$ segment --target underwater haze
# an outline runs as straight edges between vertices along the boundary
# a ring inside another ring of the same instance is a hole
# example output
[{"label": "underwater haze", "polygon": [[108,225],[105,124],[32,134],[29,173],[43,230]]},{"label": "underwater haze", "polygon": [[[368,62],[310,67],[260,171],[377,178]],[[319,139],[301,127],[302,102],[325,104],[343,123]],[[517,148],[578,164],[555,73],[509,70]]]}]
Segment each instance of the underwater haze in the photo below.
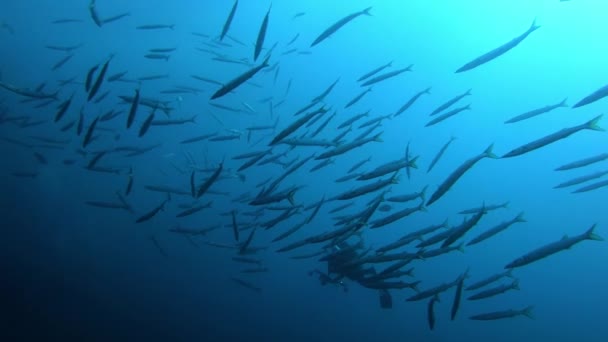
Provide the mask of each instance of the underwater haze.
[{"label": "underwater haze", "polygon": [[128,341],[605,341],[608,335],[608,244],[608,206],[608,120],[602,116],[608,103],[608,82],[605,14],[608,4],[599,0],[527,0],[295,1],[25,0],[0,2],[0,168],[2,231],[0,246],[1,340]]}]

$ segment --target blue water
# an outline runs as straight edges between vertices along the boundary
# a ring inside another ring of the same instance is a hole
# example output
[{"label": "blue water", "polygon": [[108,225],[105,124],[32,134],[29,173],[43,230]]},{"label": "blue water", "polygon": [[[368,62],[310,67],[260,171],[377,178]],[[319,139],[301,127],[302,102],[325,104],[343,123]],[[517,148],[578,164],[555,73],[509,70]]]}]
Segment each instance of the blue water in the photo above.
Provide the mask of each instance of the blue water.
[{"label": "blue water", "polygon": [[[263,87],[244,85],[215,102],[243,110],[237,114],[210,106],[208,100],[218,87],[189,77],[194,74],[226,82],[250,67],[213,61],[211,54],[195,50],[219,35],[233,1],[97,1],[96,8],[102,18],[130,11],[130,16],[98,28],[90,17],[86,1],[25,0],[0,2],[0,20],[13,29],[0,29],[0,81],[31,90],[44,81],[46,93],[58,89],[58,81],[75,77],[75,83],[60,88],[60,101],[76,95],[64,119],[53,124],[57,103],[36,110],[38,102],[22,103],[23,97],[1,89],[1,112],[48,122],[25,129],[7,121],[0,124],[0,136],[33,144],[32,135],[71,140],[61,150],[19,146],[2,139],[0,146],[2,236],[0,250],[3,341],[54,339],[86,341],[134,340],[217,341],[539,341],[606,341],[608,251],[604,242],[584,241],[570,249],[514,271],[522,288],[487,300],[462,302],[456,321],[448,319],[455,290],[440,294],[435,331],[428,330],[427,301],[405,302],[413,290],[392,290],[393,309],[380,309],[377,292],[347,280],[348,293],[335,286],[322,286],[308,271],[327,267],[314,259],[293,260],[288,257],[314,252],[320,247],[314,244],[286,253],[275,253],[279,247],[335,228],[329,211],[341,203],[326,203],[312,223],[279,243],[269,241],[310,215],[306,211],[269,230],[257,229],[252,245],[269,247],[258,254],[269,273],[239,274],[244,267],[232,261],[233,251],[206,246],[205,241],[234,244],[229,212],[236,208],[241,225],[253,219],[241,214],[258,209],[230,200],[245,192],[257,193],[256,184],[285,171],[279,164],[256,166],[244,171],[245,181],[235,178],[218,181],[211,190],[230,192],[229,196],[206,194],[199,202],[213,200],[212,208],[185,218],[175,218],[179,205],[193,202],[188,196],[173,195],[165,210],[143,224],[134,224],[136,218],[162,203],[166,196],[143,188],[151,184],[189,189],[189,154],[197,166],[214,169],[224,159],[227,176],[242,164],[231,156],[265,148],[273,132],[255,132],[249,144],[245,135],[239,140],[181,145],[179,141],[203,134],[271,124],[278,115],[280,130],[294,121],[292,115],[340,77],[340,81],[324,101],[339,113],[318,137],[331,140],[338,134],[337,125],[353,115],[370,109],[370,118],[394,112],[417,92],[431,86],[431,95],[424,95],[400,117],[382,122],[382,143],[373,142],[336,158],[330,166],[310,174],[315,162],[308,162],[280,186],[305,185],[295,196],[296,204],[309,205],[353,188],[358,182],[335,183],[354,163],[371,156],[365,170],[402,157],[409,141],[411,154],[421,156],[410,180],[402,171],[399,183],[391,186],[391,195],[415,192],[429,184],[429,195],[455,168],[493,143],[497,155],[550,133],[588,121],[603,111],[605,100],[577,109],[564,108],[518,123],[505,126],[505,119],[567,98],[569,106],[605,84],[606,28],[604,1],[343,1],[273,1],[264,48],[278,42],[269,63],[281,66],[275,85],[273,72],[260,72],[250,81]],[[484,159],[466,173],[444,197],[424,211],[377,230],[363,229],[365,245],[378,248],[413,230],[445,221],[459,225],[462,209],[509,201],[508,208],[487,213],[464,241],[523,211],[527,220],[476,246],[413,264],[421,290],[451,281],[470,267],[467,284],[503,270],[505,264],[536,247],[583,232],[596,222],[598,235],[608,236],[604,188],[578,195],[552,187],[568,179],[606,169],[606,161],[577,170],[557,172],[554,168],[572,161],[606,152],[606,133],[585,131],[520,157],[501,160]],[[99,93],[112,91],[100,104],[87,103],[82,83],[91,66],[104,62],[113,54],[107,75],[128,70],[127,79],[166,73],[170,78],[141,83],[142,96],[170,101],[173,119],[197,115],[196,123],[173,127],[154,127],[141,139],[136,134],[151,109],[140,106],[134,127],[125,129],[127,107],[116,96],[134,94],[137,83],[104,83]],[[161,146],[135,158],[113,153],[103,157],[99,165],[121,169],[121,175],[92,172],[84,168],[93,155],[77,153],[83,140],[72,129],[62,133],[59,128],[77,117],[83,105],[87,127],[95,117],[115,108],[126,113],[97,127],[107,128],[85,149],[90,153],[122,146]],[[257,32],[271,2],[241,0],[229,33],[247,46],[225,39],[232,47],[210,48],[237,59],[252,59]],[[363,73],[393,60],[392,70],[414,64],[412,71],[378,84],[356,105],[344,111],[343,106],[363,89],[355,82]],[[535,18],[541,27],[508,53],[467,73],[454,74],[461,65],[524,32]],[[432,127],[424,127],[433,108],[468,89],[473,92],[456,106],[471,104],[472,109]],[[85,201],[116,201],[115,191],[125,191],[129,166],[134,170],[133,191],[127,198],[136,213],[86,206]],[[469,315],[524,307],[533,304],[535,320],[524,317],[486,322],[469,320]],[[333,22],[371,5],[373,16],[361,16],[312,49],[309,44]],[[199,228],[216,224],[228,225],[192,242],[168,230],[176,226]],[[53,72],[50,68],[66,54],[46,46],[84,44],[64,66]],[[145,59],[148,48],[177,47],[168,61]],[[160,91],[182,84],[203,89],[200,94],[164,95]],[[435,154],[451,136],[457,137],[432,172],[425,172]],[[322,152],[322,148],[300,147],[288,152],[283,161]],[[134,27],[147,24],[175,24],[174,30],[141,31]],[[340,214],[360,212],[374,195],[366,195]],[[259,294],[232,282],[233,275],[263,288]],[[274,104],[285,101],[272,111],[258,100],[272,96]],[[13,177],[18,171],[38,173],[34,179]],[[169,256],[165,258],[149,239],[153,235]],[[62,17],[83,20],[75,23],[51,24]],[[49,164],[38,163],[33,152],[43,153]],[[311,54],[281,54],[293,47]],[[281,213],[266,211],[260,223]],[[393,211],[416,204],[392,203]],[[301,34],[291,48],[285,46],[297,33]],[[247,113],[243,101],[255,109],[257,114]],[[69,167],[61,162],[66,158],[77,161]],[[211,174],[198,174],[199,185]],[[210,38],[195,37],[192,32],[206,33]],[[346,135],[348,142],[360,133]]]}]

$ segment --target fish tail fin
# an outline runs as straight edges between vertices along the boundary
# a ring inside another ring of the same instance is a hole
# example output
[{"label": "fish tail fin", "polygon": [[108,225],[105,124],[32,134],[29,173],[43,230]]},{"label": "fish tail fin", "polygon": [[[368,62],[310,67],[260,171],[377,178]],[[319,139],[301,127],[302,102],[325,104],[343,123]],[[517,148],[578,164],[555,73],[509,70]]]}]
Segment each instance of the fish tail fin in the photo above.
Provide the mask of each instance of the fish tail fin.
[{"label": "fish tail fin", "polygon": [[409,269],[406,273],[407,275],[411,277],[415,277],[414,268]]},{"label": "fish tail fin", "polygon": [[270,54],[267,56],[266,57],[262,64],[262,68],[270,66],[269,65],[269,61],[271,56]]},{"label": "fish tail fin", "polygon": [[534,19],[529,29],[530,32],[532,32],[536,30],[541,27],[541,26],[537,24],[537,18],[534,18]]},{"label": "fish tail fin", "polygon": [[421,281],[417,281],[415,282],[410,284],[410,288],[414,290],[415,292],[419,293],[420,291],[418,287],[418,285],[419,285]]},{"label": "fish tail fin", "polygon": [[471,109],[471,104],[469,104],[465,106],[465,110],[471,110],[472,108]]},{"label": "fish tail fin", "polygon": [[524,217],[524,212],[521,212],[515,219],[514,221],[517,222],[527,222],[527,221]]},{"label": "fish tail fin", "polygon": [[373,140],[376,142],[383,142],[383,140],[381,136],[383,132],[378,133],[376,136],[374,136]]},{"label": "fish tail fin", "polygon": [[465,252],[464,247],[464,243],[459,244],[456,248],[456,250],[457,250],[462,253],[464,253]]},{"label": "fish tail fin", "polygon": [[288,200],[292,206],[295,206],[295,201],[294,197],[296,192],[296,189],[290,191],[287,197]]},{"label": "fish tail fin", "polygon": [[519,290],[520,290],[519,284],[519,280],[516,279],[513,283],[512,287],[514,288],[512,289]]},{"label": "fish tail fin", "polygon": [[423,92],[425,94],[431,94],[431,92],[430,92],[432,87],[430,87],[426,88]]},{"label": "fish tail fin", "polygon": [[511,273],[513,273],[513,269],[511,268],[506,272],[505,276],[510,278],[514,278],[513,274]]},{"label": "fish tail fin", "polygon": [[600,236],[594,232],[594,230],[596,226],[596,224],[593,224],[590,229],[586,231],[585,235],[585,239],[599,241],[603,241],[604,239]]},{"label": "fish tail fin", "polygon": [[465,95],[471,95],[472,94],[471,91],[472,93],[472,88],[470,88],[466,91]]},{"label": "fish tail fin", "polygon": [[522,315],[523,315],[533,320],[535,319],[535,317],[532,311],[534,307],[535,306],[528,306],[522,310]]},{"label": "fish tail fin", "polygon": [[362,14],[370,16],[372,16],[372,13],[371,15],[370,11],[372,8],[371,6],[367,8],[362,11]]},{"label": "fish tail fin", "polygon": [[412,67],[413,69],[414,64],[410,64],[410,66],[409,64],[405,71],[412,71]]},{"label": "fish tail fin", "polygon": [[586,123],[586,128],[589,129],[599,131],[604,131],[604,129],[599,126],[598,123],[601,118],[602,118],[603,114],[601,114]]},{"label": "fish tail fin", "polygon": [[419,157],[420,156],[417,156],[415,157],[409,161],[409,167],[411,167],[417,169],[418,169],[418,167],[416,163],[416,162]]},{"label": "fish tail fin", "polygon": [[421,190],[420,195],[420,197],[423,202],[426,202],[426,192],[428,188],[428,185],[427,185]]},{"label": "fish tail fin", "polygon": [[488,146],[484,152],[485,156],[489,158],[497,159],[499,158],[498,156],[494,154],[492,150],[493,150],[494,145],[492,142],[492,144]]},{"label": "fish tail fin", "polygon": [[568,107],[567,100],[569,98],[566,98],[562,100],[559,105],[561,107]]}]

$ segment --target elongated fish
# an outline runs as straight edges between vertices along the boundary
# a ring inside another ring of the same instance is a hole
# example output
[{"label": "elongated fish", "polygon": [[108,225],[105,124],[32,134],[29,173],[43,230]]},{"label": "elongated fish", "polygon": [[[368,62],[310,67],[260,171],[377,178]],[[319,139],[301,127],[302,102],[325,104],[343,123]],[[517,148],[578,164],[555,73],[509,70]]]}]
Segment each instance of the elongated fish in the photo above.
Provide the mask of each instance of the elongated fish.
[{"label": "elongated fish", "polygon": [[481,242],[505,230],[515,223],[526,222],[525,218],[523,216],[523,212],[516,217],[510,220],[505,221],[494,227],[488,230],[474,238],[471,241],[467,243],[467,246],[473,245]]},{"label": "elongated fish", "polygon": [[542,259],[559,252],[570,248],[581,241],[588,240],[603,241],[603,238],[593,232],[597,224],[593,224],[587,231],[579,235],[573,237],[569,237],[566,235],[561,239],[557,241],[538,248],[514,260],[505,266],[506,269],[520,267]]},{"label": "elongated fish", "polygon": [[411,63],[410,65],[404,68],[379,75],[368,80],[361,84],[362,87],[371,85],[391,78],[401,74],[401,73],[411,71],[413,66]]},{"label": "elongated fish", "polygon": [[559,131],[521,146],[512,150],[506,154],[501,157],[503,158],[507,158],[521,155],[545,146],[565,138],[579,131],[587,129],[597,131],[603,131],[605,130],[598,126],[599,121],[603,115],[600,115],[585,123],[575,126],[563,129]]},{"label": "elongated fish", "polygon": [[236,0],[223,26],[222,31],[220,37],[220,41],[222,41],[224,37],[225,37],[229,29],[237,9],[238,4],[238,0]]},{"label": "elongated fish", "polygon": [[584,106],[590,104],[599,100],[607,96],[608,96],[608,85],[605,85],[591,94],[587,96],[578,102],[572,108],[576,108]]},{"label": "elongated fish", "polygon": [[603,153],[598,155],[579,160],[563,165],[555,169],[555,171],[561,171],[573,169],[582,167],[590,165],[594,163],[600,162],[605,160],[608,159],[608,153]]},{"label": "elongated fish", "polygon": [[540,27],[540,26],[536,24],[536,18],[529,28],[522,34],[514,38],[510,41],[505,44],[486,53],[465,64],[455,72],[458,73],[466,71],[471,70],[496,58],[502,55],[515,47],[525,39],[529,35]]},{"label": "elongated fish", "polygon": [[498,311],[481,314],[470,316],[469,319],[474,320],[496,320],[500,319],[511,318],[519,316],[525,316],[531,319],[535,319],[532,312],[533,306],[529,306],[525,308],[520,310],[516,310],[510,309],[511,310]]},{"label": "elongated fish", "polygon": [[161,204],[151,210],[138,218],[135,222],[137,223],[141,223],[149,220],[156,215],[159,211],[164,210],[164,207],[168,201],[169,200],[164,200]]},{"label": "elongated fish", "polygon": [[506,121],[505,120],[505,124],[510,123],[514,123],[520,121],[549,112],[561,107],[568,107],[567,102],[566,104],[567,99],[564,99],[559,103],[532,110],[522,114],[514,117]]},{"label": "elongated fish", "polygon": [[433,116],[447,109],[465,97],[471,95],[471,93],[472,89],[468,89],[467,91],[462,94],[456,96],[447,101],[439,106],[429,114],[429,116]]},{"label": "elongated fish", "polygon": [[365,90],[355,97],[345,105],[345,109],[350,107],[359,101],[363,96],[372,91],[372,89],[371,87]]},{"label": "elongated fish", "polygon": [[558,185],[553,188],[561,188],[575,185],[579,184],[595,179],[602,177],[607,174],[608,174],[608,170],[603,170],[605,171],[601,171],[575,178],[565,182],[561,183]]},{"label": "elongated fish", "polygon": [[387,68],[392,66],[393,61],[388,62],[388,63],[378,67],[368,72],[360,77],[357,81],[360,82],[368,78],[373,76],[383,70]]},{"label": "elongated fish", "polygon": [[398,109],[393,116],[395,117],[400,115],[406,110],[412,106],[418,99],[420,97],[425,94],[430,94],[431,87],[429,87],[425,89],[420,91],[412,96],[404,105]]},{"label": "elongated fish", "polygon": [[346,24],[359,16],[364,15],[371,16],[370,11],[372,7],[369,7],[363,10],[353,13],[339,20],[324,31],[315,39],[311,45],[312,47],[318,44],[332,35]]},{"label": "elongated fish", "polygon": [[103,83],[104,78],[109,66],[110,61],[112,60],[113,56],[110,56],[110,57],[104,64],[96,79],[96,80],[91,87],[87,98],[87,101],[89,101],[96,95],[100,88],[102,83]]},{"label": "elongated fish", "polygon": [[471,108],[469,103],[468,105],[462,107],[456,108],[450,111],[443,114],[437,116],[432,120],[428,122],[425,126],[426,127],[432,126],[449,118],[461,112],[472,109]]},{"label": "elongated fish", "polygon": [[434,330],[436,320],[434,310],[434,306],[436,302],[439,302],[439,298],[438,294],[435,294],[429,301],[427,308],[427,319],[429,326],[430,330]]},{"label": "elongated fish", "polygon": [[488,277],[466,287],[465,290],[469,291],[478,289],[485,286],[497,281],[504,277],[513,278],[512,271],[512,269],[509,269],[505,271]]},{"label": "elongated fish", "polygon": [[502,284],[495,287],[484,290],[479,292],[472,295],[467,298],[469,300],[476,300],[488,298],[504,293],[510,290],[520,290],[519,282],[516,278],[511,284]]},{"label": "elongated fish", "polygon": [[261,65],[255,67],[238,76],[225,84],[217,91],[211,96],[211,99],[216,99],[223,96],[227,94],[241,85],[254,76],[258,72],[269,65],[268,62],[271,56],[268,56]]},{"label": "elongated fish", "polygon": [[451,173],[446,179],[438,188],[433,194],[429,200],[426,205],[429,206],[443,196],[464,174],[479,161],[484,158],[499,158],[492,153],[493,145],[492,143],[485,151],[478,155],[466,161]]},{"label": "elongated fish", "polygon": [[604,187],[608,186],[608,180],[603,180],[605,181],[600,181],[578,189],[574,191],[573,192],[573,193],[577,193],[586,192],[598,189]]},{"label": "elongated fish", "polygon": [[254,51],[254,61],[257,61],[257,59],[260,54],[263,47],[264,42],[268,25],[269,15],[272,5],[271,5],[266,14],[264,18],[260,28],[258,34]]},{"label": "elongated fish", "polygon": [[427,173],[431,171],[436,164],[445,152],[449,146],[456,138],[452,136],[442,147],[435,156],[429,166],[427,170]]}]

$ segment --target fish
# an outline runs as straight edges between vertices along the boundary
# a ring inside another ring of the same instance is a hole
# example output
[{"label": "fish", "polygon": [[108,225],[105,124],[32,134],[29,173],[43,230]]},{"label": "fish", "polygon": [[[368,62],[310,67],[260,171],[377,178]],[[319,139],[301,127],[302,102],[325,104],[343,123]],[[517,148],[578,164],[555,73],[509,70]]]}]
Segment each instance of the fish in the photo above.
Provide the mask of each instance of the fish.
[{"label": "fish", "polygon": [[44,93],[40,91],[30,91],[32,90],[18,88],[10,84],[0,82],[0,87],[17,94],[23,96],[35,99],[57,99],[59,91],[51,94],[49,93]]},{"label": "fish", "polygon": [[476,290],[499,280],[505,277],[512,278],[513,278],[512,271],[512,269],[509,269],[505,271],[488,277],[473,284],[472,284],[465,288],[465,290],[469,291]]},{"label": "fish", "polygon": [[450,235],[445,239],[441,245],[442,249],[443,248],[447,247],[456,241],[463,236],[474,227],[487,212],[488,211],[482,210],[475,214],[468,220],[464,220],[463,223],[458,226],[454,227]]},{"label": "fish", "polygon": [[563,165],[555,169],[555,171],[560,171],[569,170],[586,166],[590,165],[594,163],[600,162],[605,160],[608,159],[608,153],[603,153],[598,155],[597,155],[579,160]]},{"label": "fish", "polygon": [[154,53],[169,53],[174,51],[178,48],[174,47],[169,47],[171,48],[152,48],[148,50],[149,52]]},{"label": "fish", "polygon": [[594,230],[597,224],[593,224],[587,231],[579,235],[569,237],[566,235],[561,239],[538,248],[517,258],[505,266],[505,269],[514,268],[524,266],[547,257],[564,250],[569,249],[576,244],[584,240],[603,241],[603,238],[595,233]]},{"label": "fish", "polygon": [[507,201],[502,203],[497,204],[489,205],[484,204],[484,205],[480,207],[476,207],[468,209],[463,210],[457,213],[462,215],[475,214],[483,210],[487,212],[499,209],[503,209],[508,208],[508,207],[510,203],[511,202]]},{"label": "fish", "polygon": [[236,0],[233,5],[231,10],[223,26],[221,34],[219,39],[221,42],[226,35],[230,27],[235,15],[237,8],[238,4],[238,0]]},{"label": "fish", "polygon": [[70,55],[67,55],[63,58],[57,62],[52,66],[52,70],[56,70],[63,66],[66,63],[75,55],[71,54],[68,54]]},{"label": "fish", "polygon": [[84,21],[80,19],[66,18],[62,18],[64,19],[60,19],[54,20],[50,23],[55,24],[61,24],[76,23],[80,23]]},{"label": "fish", "polygon": [[436,302],[439,302],[439,298],[438,294],[436,294],[430,299],[428,304],[427,307],[427,319],[429,326],[430,330],[434,330],[436,320],[434,310],[434,306]]},{"label": "fish", "polygon": [[428,170],[427,168],[427,173],[429,173],[433,168],[445,152],[449,146],[456,138],[457,137],[452,136],[441,148],[435,156],[429,165]]},{"label": "fish", "polygon": [[415,167],[417,158],[410,160],[406,160],[406,158],[386,163],[378,167],[371,171],[363,173],[362,175],[357,178],[357,180],[368,180],[383,176],[389,173],[395,172],[405,167]]},{"label": "fish", "polygon": [[349,169],[347,173],[349,173],[349,174],[355,171],[365,164],[371,161],[371,156],[367,158],[360,161],[355,164]]},{"label": "fish", "polygon": [[506,121],[505,120],[505,124],[518,122],[527,119],[552,111],[558,108],[568,107],[567,102],[566,104],[567,98],[558,103],[554,104],[545,106],[541,108],[535,109],[519,115],[512,118]]},{"label": "fish", "polygon": [[431,87],[429,87],[425,89],[420,91],[415,94],[401,107],[393,114],[393,117],[396,117],[400,115],[406,110],[410,108],[421,96],[426,94],[430,94]]},{"label": "fish", "polygon": [[277,134],[272,140],[269,144],[269,146],[275,145],[282,141],[301,127],[316,116],[320,114],[323,114],[327,112],[327,108],[326,110],[324,106],[319,109],[311,112],[305,115],[288,126]]},{"label": "fish", "polygon": [[589,185],[578,189],[572,192],[573,193],[579,193],[586,192],[598,189],[604,187],[608,186],[608,180],[603,180],[605,181],[600,181]]},{"label": "fish", "polygon": [[99,120],[99,116],[97,116],[88,128],[82,143],[82,148],[86,148],[87,145],[91,142],[93,133],[95,129],[96,125]]},{"label": "fish", "polygon": [[131,105],[127,119],[126,128],[129,129],[132,125],[135,119],[136,114],[140,100],[140,89],[138,88],[136,89],[135,90],[135,95],[131,103]]},{"label": "fish", "polygon": [[451,282],[442,284],[427,290],[422,291],[406,299],[406,301],[417,301],[428,298],[432,297],[448,290],[453,287],[458,285],[462,281],[460,280],[468,277],[468,269],[466,272],[458,276],[458,278]]},{"label": "fish", "polygon": [[153,120],[151,123],[152,126],[163,126],[182,125],[188,123],[195,123],[195,118],[199,115],[193,115],[192,117],[177,119]]},{"label": "fish", "polygon": [[236,211],[234,210],[231,211],[232,223],[233,231],[235,240],[238,242],[239,240],[239,231],[236,219]]},{"label": "fish", "polygon": [[340,78],[339,78],[330,85],[320,94],[312,99],[311,104],[312,105],[324,100],[327,95],[331,92],[338,82],[339,82]]},{"label": "fish", "polygon": [[209,208],[212,206],[212,202],[208,202],[203,204],[191,207],[182,211],[177,214],[176,213],[176,217],[185,217],[191,215],[200,211],[204,209]]},{"label": "fish", "polygon": [[362,146],[370,142],[383,142],[382,137],[381,139],[382,132],[381,132],[371,137],[353,141],[348,143],[340,144],[333,149],[320,154],[320,155],[314,158],[317,160],[324,159],[343,154],[354,149]]},{"label": "fish", "polygon": [[370,87],[362,92],[346,104],[344,108],[348,108],[357,103],[363,96],[372,91],[372,87]]},{"label": "fish", "polygon": [[439,106],[429,114],[429,116],[433,116],[447,109],[465,97],[471,95],[471,93],[472,89],[468,89],[467,91],[462,94],[458,95],[442,104]]},{"label": "fish", "polygon": [[168,61],[170,57],[171,56],[167,54],[151,53],[149,54],[144,55],[144,57],[148,59],[163,60]]},{"label": "fish", "polygon": [[461,112],[472,109],[471,108],[469,103],[468,105],[454,109],[441,115],[436,116],[435,118],[428,122],[425,126],[426,127],[432,126],[449,118]]},{"label": "fish", "polygon": [[497,286],[477,293],[468,297],[467,300],[476,300],[488,298],[504,293],[510,290],[520,290],[519,282],[516,278],[511,284],[502,284]]},{"label": "fish", "polygon": [[392,177],[380,180],[373,183],[367,184],[353,189],[345,192],[334,197],[333,200],[348,200],[357,197],[379,190],[392,184],[397,184],[398,182],[397,172],[392,176]]},{"label": "fish", "polygon": [[254,67],[251,69],[231,80],[225,84],[211,96],[211,100],[216,99],[225,95],[232,91],[251,78],[258,72],[269,65],[268,62],[271,56],[268,56],[263,63],[258,66]]},{"label": "fish", "polygon": [[65,114],[69,108],[75,94],[72,94],[70,98],[63,102],[58,106],[58,110],[55,116],[54,121],[54,122],[58,122]]},{"label": "fish", "polygon": [[212,175],[202,184],[200,186],[196,194],[196,198],[200,198],[211,186],[217,179],[221,173],[223,169],[223,161],[222,161]]},{"label": "fish", "polygon": [[411,208],[406,208],[387,216],[378,219],[370,223],[370,229],[376,229],[399,220],[412,214],[419,211],[427,211],[424,207],[424,202],[422,201],[418,206]]},{"label": "fish", "polygon": [[361,76],[357,81],[359,82],[363,81],[368,78],[373,76],[383,70],[387,68],[392,66],[393,61],[391,61],[370,71]]},{"label": "fish", "polygon": [[127,71],[122,71],[124,72],[119,72],[108,77],[107,80],[109,82],[114,82],[119,80],[129,72]]},{"label": "fish", "polygon": [[426,206],[429,206],[435,202],[443,196],[464,174],[478,162],[482,159],[487,158],[497,159],[498,157],[492,152],[493,144],[491,144],[480,154],[474,157],[467,160],[451,173],[437,189],[431,196],[429,200],[427,201]]},{"label": "fish", "polygon": [[605,85],[579,101],[571,108],[579,108],[597,101],[607,96],[608,96],[608,85]]},{"label": "fish", "polygon": [[91,0],[89,4],[89,12],[92,19],[97,26],[97,27],[101,28],[103,24],[102,20],[99,17],[95,7],[95,0]]},{"label": "fish", "polygon": [[148,30],[165,29],[169,29],[173,30],[175,25],[173,24],[149,24],[147,25],[141,25],[136,27],[136,29],[141,30]]},{"label": "fish", "polygon": [[139,137],[143,137],[146,133],[150,127],[154,119],[155,113],[155,111],[153,110],[143,123],[140,128],[138,135]]},{"label": "fish", "polygon": [[362,15],[371,16],[370,11],[372,7],[365,8],[367,9],[350,14],[343,18],[339,20],[335,23],[322,32],[313,42],[309,47],[313,47],[331,36],[341,28],[348,23],[354,19]]},{"label": "fish", "polygon": [[535,24],[537,23],[535,18],[530,27],[522,34],[514,38],[508,42],[480,56],[465,64],[461,68],[457,69],[455,73],[460,73],[471,70],[492,60],[502,55],[515,47],[519,44],[533,32],[540,28],[540,25]]},{"label": "fish", "polygon": [[109,64],[113,57],[113,54],[104,64],[95,81],[91,87],[89,94],[87,98],[87,101],[89,101],[96,95],[102,84],[106,73],[109,66]]},{"label": "fish", "polygon": [[465,277],[461,277],[463,278],[460,278],[458,283],[456,289],[452,306],[451,311],[451,320],[453,321],[455,318],[460,306],[462,296],[463,284]]},{"label": "fish", "polygon": [[260,27],[256,41],[254,52],[254,62],[256,61],[260,54],[263,47],[264,42],[268,25],[269,15],[270,11],[272,7],[272,4],[271,4],[264,18]]},{"label": "fish", "polygon": [[180,141],[180,144],[188,144],[197,142],[205,140],[215,136],[219,133],[215,132],[213,133],[211,133],[198,136]]},{"label": "fish", "polygon": [[149,220],[156,215],[159,211],[164,210],[164,207],[168,201],[169,200],[164,200],[161,204],[154,208],[150,211],[136,219],[135,223],[141,223]]},{"label": "fish", "polygon": [[126,13],[121,13],[107,18],[102,21],[102,24],[107,24],[112,22],[117,21],[123,18],[127,17],[131,15],[130,12],[124,12]]},{"label": "fish", "polygon": [[413,65],[411,63],[410,65],[404,68],[379,75],[368,80],[361,84],[361,87],[368,86],[391,78],[401,74],[404,72],[412,71],[412,69]]},{"label": "fish", "polygon": [[575,133],[584,130],[603,131],[605,130],[597,125],[603,115],[600,115],[587,122],[579,125],[563,129],[559,131],[528,143],[514,149],[502,156],[501,158],[508,158],[525,154],[565,138]]},{"label": "fish", "polygon": [[515,223],[523,222],[527,222],[523,216],[523,212],[511,220],[505,221],[494,227],[488,230],[474,238],[471,241],[467,243],[467,246],[477,244],[501,232],[505,230]]},{"label": "fish", "polygon": [[420,198],[424,203],[426,195],[426,191],[428,187],[428,185],[423,187],[421,191],[408,194],[402,195],[393,196],[386,198],[386,201],[391,202],[406,202],[414,200],[418,198]]},{"label": "fish", "polygon": [[481,314],[474,315],[469,317],[469,319],[474,320],[496,320],[500,319],[511,318],[519,316],[525,316],[531,319],[535,319],[532,312],[533,306],[529,306],[525,308],[518,310],[513,310],[513,309],[501,311],[497,311]]}]

